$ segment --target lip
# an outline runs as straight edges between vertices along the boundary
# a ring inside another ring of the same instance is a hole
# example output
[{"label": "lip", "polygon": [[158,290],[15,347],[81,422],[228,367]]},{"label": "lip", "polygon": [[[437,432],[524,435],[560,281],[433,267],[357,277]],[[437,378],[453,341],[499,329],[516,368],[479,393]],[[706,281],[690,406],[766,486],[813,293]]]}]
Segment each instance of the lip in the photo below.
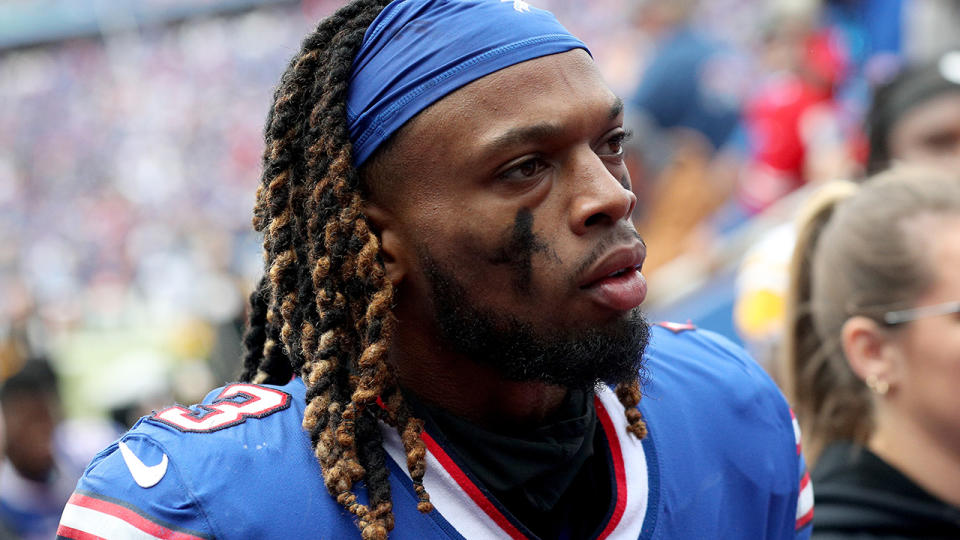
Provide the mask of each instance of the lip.
[{"label": "lip", "polygon": [[641,241],[633,244],[616,248],[598,261],[585,275],[578,286],[582,289],[592,288],[612,274],[621,270],[633,268],[639,271],[645,259],[645,246]]},{"label": "lip", "polygon": [[645,258],[645,247],[641,242],[615,248],[593,266],[586,274],[579,287],[595,304],[604,309],[619,312],[628,311],[638,306],[644,301],[646,294],[646,280],[640,271]]}]

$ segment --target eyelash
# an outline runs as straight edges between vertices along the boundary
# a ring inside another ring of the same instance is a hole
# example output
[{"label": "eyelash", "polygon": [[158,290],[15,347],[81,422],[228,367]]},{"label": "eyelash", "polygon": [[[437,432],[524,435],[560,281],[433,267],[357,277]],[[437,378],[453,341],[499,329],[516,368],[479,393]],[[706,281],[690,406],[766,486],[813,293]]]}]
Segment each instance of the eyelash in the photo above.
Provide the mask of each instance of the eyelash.
[{"label": "eyelash", "polygon": [[618,150],[610,154],[605,154],[601,152],[598,152],[599,155],[607,157],[622,158],[624,154],[623,144],[631,138],[634,132],[630,131],[624,130],[611,137],[602,144],[606,146],[615,144],[618,145]]},{"label": "eyelash", "polygon": [[[545,160],[540,157],[531,157],[520,162],[499,174],[499,177],[504,180],[528,180],[535,177],[542,172],[548,166]],[[528,175],[524,175],[520,178],[516,178],[512,177],[512,173],[522,171],[520,170],[531,165],[535,165],[535,170]]]},{"label": "eyelash", "polygon": [[[507,169],[498,175],[500,179],[520,181],[533,179],[549,166],[542,157],[531,157]],[[601,152],[597,152],[602,158],[622,159],[624,154],[623,144],[632,137],[633,132],[628,130],[623,130],[604,141],[603,145],[618,145],[618,151],[609,154]],[[512,177],[513,173],[519,172],[524,168],[532,165],[534,166],[534,170],[528,174],[524,174],[520,178]]]}]

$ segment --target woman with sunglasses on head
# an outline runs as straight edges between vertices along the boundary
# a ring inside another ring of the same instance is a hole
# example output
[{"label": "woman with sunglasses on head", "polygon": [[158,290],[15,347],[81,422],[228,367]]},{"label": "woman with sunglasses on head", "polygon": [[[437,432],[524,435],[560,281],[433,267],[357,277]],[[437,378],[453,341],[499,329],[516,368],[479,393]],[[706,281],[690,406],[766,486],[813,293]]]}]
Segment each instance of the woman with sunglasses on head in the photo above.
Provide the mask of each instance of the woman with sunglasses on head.
[{"label": "woman with sunglasses on head", "polygon": [[960,181],[927,170],[896,168],[859,187],[849,183],[831,184],[809,202],[798,226],[800,232],[791,270],[785,350],[785,390],[792,399],[802,432],[805,453],[813,468],[815,491],[814,538],[960,538],[960,216]]}]

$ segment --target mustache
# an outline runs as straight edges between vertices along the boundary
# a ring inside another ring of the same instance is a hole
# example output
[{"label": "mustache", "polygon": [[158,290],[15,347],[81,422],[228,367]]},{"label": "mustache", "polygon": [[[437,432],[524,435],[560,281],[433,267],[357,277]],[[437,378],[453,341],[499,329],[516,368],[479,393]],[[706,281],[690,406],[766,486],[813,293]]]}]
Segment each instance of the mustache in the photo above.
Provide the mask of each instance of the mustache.
[{"label": "mustache", "polygon": [[576,283],[580,276],[590,268],[614,246],[629,243],[635,240],[639,240],[646,249],[646,244],[641,236],[631,224],[625,224],[612,231],[610,235],[602,239],[588,255],[583,258],[568,278],[575,283]]}]

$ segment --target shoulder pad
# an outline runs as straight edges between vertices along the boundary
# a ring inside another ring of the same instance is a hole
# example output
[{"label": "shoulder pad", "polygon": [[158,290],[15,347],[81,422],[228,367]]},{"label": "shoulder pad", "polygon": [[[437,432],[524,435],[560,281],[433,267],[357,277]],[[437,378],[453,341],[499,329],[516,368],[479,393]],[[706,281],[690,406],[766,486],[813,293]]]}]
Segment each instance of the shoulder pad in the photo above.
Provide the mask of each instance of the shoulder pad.
[{"label": "shoulder pad", "polygon": [[249,418],[260,419],[289,407],[291,403],[291,395],[286,392],[266,386],[240,383],[226,386],[217,394],[203,403],[187,408],[180,406],[168,407],[149,416],[148,420],[166,425],[180,431],[200,433],[217,431],[243,423]]}]

